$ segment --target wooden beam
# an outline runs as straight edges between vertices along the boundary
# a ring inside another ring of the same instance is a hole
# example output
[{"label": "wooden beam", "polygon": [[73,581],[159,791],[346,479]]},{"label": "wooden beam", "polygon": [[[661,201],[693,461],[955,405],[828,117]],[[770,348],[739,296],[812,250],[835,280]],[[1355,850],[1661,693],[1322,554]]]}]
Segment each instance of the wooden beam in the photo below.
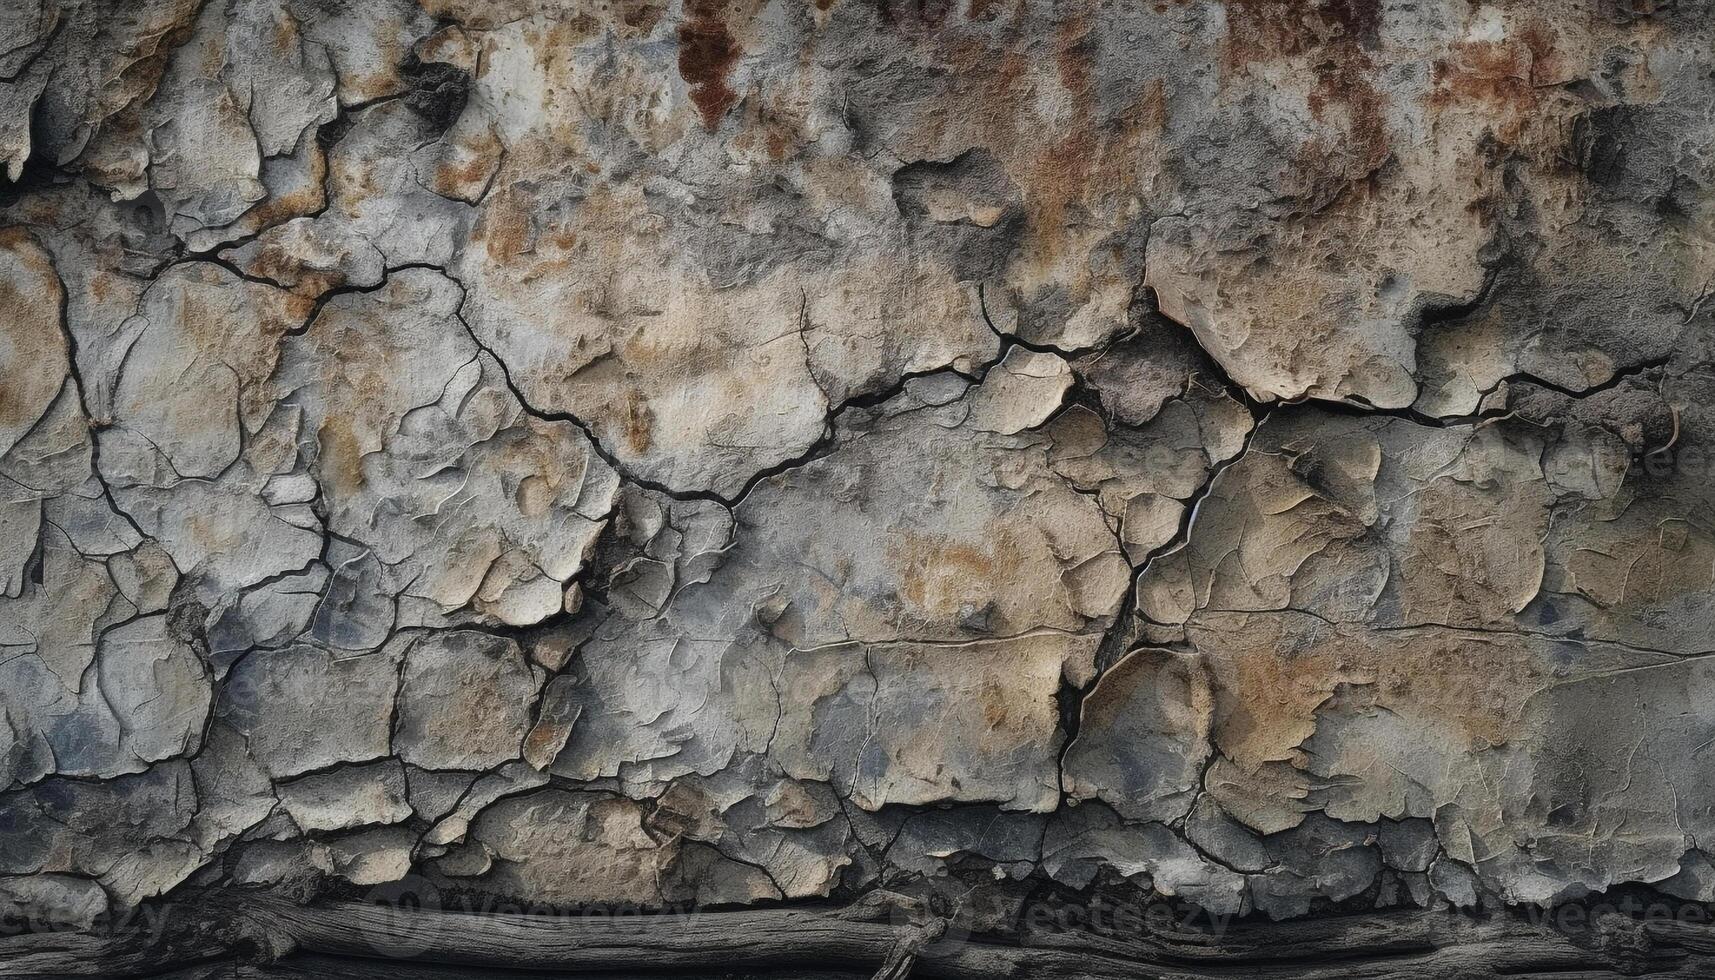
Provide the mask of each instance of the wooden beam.
[{"label": "wooden beam", "polygon": [[1237,976],[1302,980],[1433,978],[1521,974],[1715,977],[1715,927],[1679,922],[1642,922],[1617,914],[1604,916],[1575,937],[1514,915],[1469,916],[1447,911],[1409,910],[1339,915],[1278,923],[1241,922],[1220,933],[1148,934],[1119,938],[1080,932],[968,937],[882,893],[848,906],[613,916],[469,914],[346,903],[301,906],[259,896],[229,893],[171,910],[162,929],[110,936],[43,934],[0,938],[0,977],[137,977],[142,976],[291,978],[309,975],[420,978],[503,976],[516,970],[592,973],[667,974],[743,973],[756,976],[941,977],[956,980],[1122,980]]}]

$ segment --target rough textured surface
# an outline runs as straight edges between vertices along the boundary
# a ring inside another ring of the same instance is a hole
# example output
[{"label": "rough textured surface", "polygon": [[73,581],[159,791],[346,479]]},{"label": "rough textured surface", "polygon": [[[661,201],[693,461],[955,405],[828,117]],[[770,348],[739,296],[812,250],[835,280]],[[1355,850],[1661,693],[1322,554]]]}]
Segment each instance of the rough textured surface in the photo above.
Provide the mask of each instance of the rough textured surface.
[{"label": "rough textured surface", "polygon": [[973,931],[1007,934],[1028,910],[1120,889],[1176,908],[1273,921],[1407,907],[1507,916],[1632,889],[1679,905],[1714,902],[1715,519],[1715,7],[1705,0],[1168,0],[1128,3],[967,0],[622,0],[615,2],[16,0],[0,18],[0,913],[38,929],[99,930],[154,904],[241,889],[290,906],[380,893],[406,880],[471,900],[654,911],[908,893]]}]

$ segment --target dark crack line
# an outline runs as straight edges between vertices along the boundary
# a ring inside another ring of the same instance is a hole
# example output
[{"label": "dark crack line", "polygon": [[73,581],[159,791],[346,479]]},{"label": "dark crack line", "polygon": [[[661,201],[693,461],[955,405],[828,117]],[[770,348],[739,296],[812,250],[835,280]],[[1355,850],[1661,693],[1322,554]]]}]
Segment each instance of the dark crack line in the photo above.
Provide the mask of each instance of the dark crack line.
[{"label": "dark crack line", "polygon": [[[637,474],[605,445],[590,424],[571,412],[544,409],[530,403],[515,380],[507,362],[477,335],[464,315],[462,302],[455,314],[474,343],[498,364],[506,384],[525,412],[543,421],[571,423],[584,433],[596,454],[626,482],[682,502],[701,501],[716,503],[735,512],[759,484],[775,476],[798,469],[830,454],[841,445],[839,424],[849,412],[877,407],[901,395],[910,383],[921,378],[951,374],[979,386],[993,368],[1002,362],[1015,346],[1034,350],[1038,349],[1014,337],[995,331],[1003,341],[995,355],[968,372],[945,366],[904,373],[883,389],[848,397],[830,408],[824,417],[822,434],[804,451],[754,471],[736,494],[729,496],[711,490],[678,488]],[[464,293],[464,284],[441,267],[431,266],[449,279]],[[1043,352],[1063,354],[1057,350],[1042,348]],[[378,286],[357,291],[371,291]]]}]

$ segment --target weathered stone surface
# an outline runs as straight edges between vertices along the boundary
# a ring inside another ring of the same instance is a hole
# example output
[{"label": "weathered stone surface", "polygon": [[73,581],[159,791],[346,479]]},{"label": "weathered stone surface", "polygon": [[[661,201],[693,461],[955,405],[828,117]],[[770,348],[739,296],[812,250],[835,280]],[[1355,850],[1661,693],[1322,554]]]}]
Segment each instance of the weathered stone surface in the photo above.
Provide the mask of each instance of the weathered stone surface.
[{"label": "weathered stone surface", "polygon": [[1063,785],[1073,799],[1102,798],[1129,819],[1171,823],[1186,817],[1211,753],[1209,738],[1214,712],[1214,698],[1207,670],[1197,656],[1139,648],[1109,669],[1082,700],[1081,738],[1070,747],[1064,759]]},{"label": "weathered stone surface", "polygon": [[440,860],[449,875],[475,876],[475,882],[505,894],[528,894],[538,901],[571,905],[585,902],[658,905],[663,901],[656,881],[676,852],[676,846],[662,844],[644,830],[642,807],[634,801],[605,794],[547,789],[497,802],[485,809],[471,829],[471,839],[462,847],[484,855],[480,862],[460,853]]},{"label": "weathered stone surface", "polygon": [[1296,917],[1409,904],[1485,911],[1651,889],[1684,901],[1715,902],[1715,799],[1701,759],[1715,738],[1715,374],[1715,9],[1707,2],[866,2],[620,3],[25,0],[0,14],[0,917],[86,931],[147,901],[240,886],[293,903],[419,883],[475,900],[648,909],[856,899],[882,886],[995,932],[1056,896],[1122,889],[1222,916]]},{"label": "weathered stone surface", "polygon": [[429,633],[406,650],[393,742],[396,753],[408,763],[427,769],[485,770],[518,757],[529,720],[529,708],[537,693],[538,681],[515,641],[474,632]]},{"label": "weathered stone surface", "polygon": [[389,824],[404,821],[412,812],[406,800],[406,780],[404,768],[396,759],[367,765],[347,767],[308,775],[277,785],[281,806],[301,830],[309,832],[342,830],[374,824]]},{"label": "weathered stone surface", "polygon": [[251,755],[273,778],[288,777],[341,763],[373,760],[388,755],[399,680],[398,654],[393,652],[342,656],[306,645],[254,651],[234,666],[222,684],[217,714],[245,737]]}]

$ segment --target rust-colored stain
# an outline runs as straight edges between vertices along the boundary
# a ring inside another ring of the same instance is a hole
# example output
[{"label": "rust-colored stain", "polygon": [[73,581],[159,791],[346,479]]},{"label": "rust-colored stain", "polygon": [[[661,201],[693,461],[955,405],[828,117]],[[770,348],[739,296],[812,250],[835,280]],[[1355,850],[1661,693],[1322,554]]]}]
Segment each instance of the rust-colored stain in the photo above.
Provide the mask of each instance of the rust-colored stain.
[{"label": "rust-colored stain", "polygon": [[1158,134],[1165,130],[1169,121],[1166,85],[1164,78],[1155,78],[1148,85],[1139,103],[1137,111],[1134,115],[1140,129],[1146,132]]},{"label": "rust-colored stain", "polygon": [[981,586],[1013,573],[1006,556],[1009,535],[998,533],[996,542],[988,548],[980,548],[941,536],[911,533],[905,536],[897,563],[900,584],[899,596],[915,610],[944,612],[958,607],[961,602],[981,592]]},{"label": "rust-colored stain", "polygon": [[503,190],[483,213],[473,233],[474,239],[484,243],[489,255],[511,259],[528,251],[533,236],[529,214],[510,193]]},{"label": "rust-colored stain", "polygon": [[726,113],[738,100],[737,94],[729,85],[727,75],[742,53],[721,15],[721,5],[713,0],[693,0],[687,4],[687,19],[678,26],[678,68],[681,76],[690,86],[690,97],[699,110],[705,128],[714,131]]},{"label": "rust-colored stain", "polygon": [[983,679],[979,695],[984,721],[990,731],[1004,729],[1013,719],[1013,692],[992,675]]},{"label": "rust-colored stain", "polygon": [[560,744],[560,740],[568,730],[570,726],[544,723],[540,723],[529,731],[523,747],[526,758],[536,758],[542,756]]},{"label": "rust-colored stain", "polygon": [[652,31],[664,12],[663,6],[647,0],[632,0],[634,1],[622,4],[620,10],[621,22],[633,29],[640,35],[647,35]]},{"label": "rust-colored stain", "polygon": [[770,158],[777,162],[784,160],[790,149],[790,143],[787,134],[777,128],[770,127],[766,139],[767,150]]},{"label": "rust-colored stain", "polygon": [[1431,67],[1435,87],[1430,103],[1437,107],[1478,102],[1504,105],[1510,103],[1525,104],[1533,101],[1535,94],[1532,83],[1533,52],[1528,43],[1464,42],[1453,45],[1450,56],[1436,59]]},{"label": "rust-colored stain", "polygon": [[497,136],[492,133],[485,133],[462,148],[468,154],[464,160],[444,159],[437,163],[433,178],[434,189],[443,196],[456,197],[468,188],[479,189],[486,180],[504,148]]},{"label": "rust-colored stain", "polygon": [[1379,0],[1340,0],[1319,4],[1308,3],[1303,0],[1229,0],[1225,5],[1229,31],[1224,47],[1226,68],[1236,69],[1251,63],[1301,55],[1316,49],[1337,45],[1368,49],[1378,44],[1381,19]]},{"label": "rust-colored stain", "polygon": [[362,449],[349,417],[344,415],[331,415],[317,433],[321,454],[320,472],[330,493],[354,493],[363,486]]},{"label": "rust-colored stain", "polygon": [[0,376],[0,428],[15,430],[46,409],[52,391],[59,386],[69,356],[61,328],[60,308],[63,298],[62,286],[46,254],[25,229],[15,227],[0,229],[0,250],[7,252],[6,263],[25,275],[16,280],[0,275],[0,308],[7,310],[6,337],[0,347],[0,372],[19,371],[9,376],[1,372]]},{"label": "rust-colored stain", "polygon": [[1356,159],[1360,172],[1367,173],[1380,166],[1391,153],[1386,120],[1387,100],[1370,80],[1368,59],[1355,53],[1348,57],[1336,58],[1318,65],[1316,83],[1307,98],[1308,107],[1318,120],[1325,120],[1336,105],[1342,108],[1348,145],[1342,149]]},{"label": "rust-colored stain", "polygon": [[1325,18],[1340,25],[1348,36],[1355,39],[1366,48],[1375,47],[1379,42],[1379,36],[1382,19],[1382,9],[1381,0],[1329,0],[1321,7]]},{"label": "rust-colored stain", "polygon": [[636,392],[631,392],[622,405],[622,423],[626,444],[635,452],[646,452],[653,443],[653,415],[645,398]]},{"label": "rust-colored stain", "polygon": [[[1339,683],[1372,685],[1380,703],[1395,710],[1425,712],[1478,745],[1502,744],[1517,727],[1529,696],[1541,686],[1537,668],[1525,650],[1475,633],[1439,636],[1429,631],[1396,648],[1380,649],[1356,643],[1346,636],[1328,636],[1310,650],[1292,654],[1265,643],[1217,655],[1212,662],[1220,693],[1221,734],[1217,737],[1227,755],[1249,767],[1262,763],[1264,756],[1289,757],[1279,733],[1314,731],[1316,714]],[[1258,630],[1276,630],[1284,624],[1257,622]],[[1449,661],[1467,665],[1463,670],[1445,670]]]}]

